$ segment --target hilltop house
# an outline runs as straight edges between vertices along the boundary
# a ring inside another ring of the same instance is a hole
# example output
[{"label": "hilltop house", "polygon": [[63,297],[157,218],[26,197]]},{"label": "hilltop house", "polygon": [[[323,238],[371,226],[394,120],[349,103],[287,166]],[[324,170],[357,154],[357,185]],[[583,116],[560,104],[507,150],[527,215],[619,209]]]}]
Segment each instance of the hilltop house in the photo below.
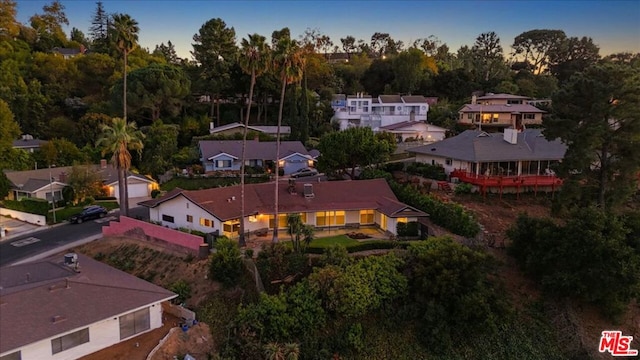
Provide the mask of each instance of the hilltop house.
[{"label": "hilltop house", "polygon": [[429,108],[429,100],[423,96],[419,95],[408,95],[404,96],[396,95],[381,95],[376,98],[358,93],[359,94],[346,96],[342,94],[333,95],[332,106],[335,112],[332,118],[340,123],[340,131],[355,126],[367,126],[377,131],[382,127],[405,122],[426,122]]},{"label": "hilltop house", "polygon": [[[68,177],[73,167],[71,166],[22,171],[17,171],[3,170],[11,184],[11,189],[7,199],[13,200],[17,200],[24,197],[45,199],[50,201],[53,197],[56,201],[62,199],[62,189],[67,186]],[[146,197],[150,196],[152,190],[160,188],[156,181],[143,175],[127,173],[128,193],[129,198]],[[102,179],[105,191],[110,196],[119,197],[117,169],[111,165],[107,164],[106,160],[102,160],[100,165],[90,165],[90,168]]]},{"label": "hilltop house", "polygon": [[[216,171],[239,171],[241,167],[242,147],[242,141],[238,140],[204,140],[199,142],[200,159],[205,172]],[[316,158],[309,153],[300,141],[281,141],[280,146],[280,155],[278,161],[278,167],[283,169],[285,174],[290,174],[302,168],[313,166]],[[246,166],[267,168],[271,169],[276,159],[276,142],[261,142],[257,140],[246,141],[245,157],[246,161]]]},{"label": "hilltop house", "polygon": [[32,135],[26,134],[18,140],[14,140],[12,143],[12,147],[16,149],[21,149],[26,151],[32,153],[37,150],[39,150],[41,146],[47,142],[46,140],[34,139]]},{"label": "hilltop house", "polygon": [[567,148],[560,140],[549,141],[543,135],[541,129],[527,129],[523,131],[518,131],[514,129],[505,129],[503,133],[489,133],[478,130],[467,130],[457,136],[427,145],[408,149],[407,152],[415,155],[416,161],[429,164],[442,166],[447,174],[460,181],[478,185],[482,188],[493,187],[531,187],[560,185],[561,181],[557,178],[552,170],[555,164],[562,160]]},{"label": "hilltop house", "polygon": [[0,279],[0,360],[21,359],[77,359],[162,326],[162,304],[176,297],[174,293],[80,254],[68,254],[64,256],[59,255],[41,261],[4,267]]},{"label": "hilltop house", "polygon": [[[292,181],[279,187],[279,213],[277,226],[284,229],[287,227],[286,216],[292,213],[300,214],[303,222],[318,229],[370,227],[379,228],[391,234],[396,234],[397,223],[413,221],[429,215],[398,201],[394,194],[384,179],[373,180],[320,182],[311,184]],[[215,232],[232,238],[238,235],[241,212],[241,202],[240,185],[219,188],[191,191],[176,189],[167,193],[163,197],[142,202],[141,206],[149,207],[149,219],[172,228],[187,228],[208,233]],[[254,232],[273,229],[276,225],[274,213],[274,183],[262,183],[245,185],[245,228],[247,232]]]},{"label": "hilltop house", "polygon": [[527,125],[538,125],[542,124],[542,115],[546,112],[530,104],[533,100],[529,97],[507,94],[489,94],[480,97],[472,96],[471,104],[464,105],[459,111],[459,116],[458,123],[464,125],[476,125],[484,129],[512,127],[520,130]]},{"label": "hilltop house", "polygon": [[[228,136],[230,135],[241,134],[244,130],[245,125],[237,122],[232,123],[216,127],[214,125],[211,121],[209,132],[212,135],[224,135]],[[263,133],[271,136],[276,137],[278,133],[277,130],[277,126],[257,125],[251,125],[247,127],[249,132],[253,131],[254,132]],[[291,132],[290,126],[280,126],[280,136],[282,137],[289,136]]]}]

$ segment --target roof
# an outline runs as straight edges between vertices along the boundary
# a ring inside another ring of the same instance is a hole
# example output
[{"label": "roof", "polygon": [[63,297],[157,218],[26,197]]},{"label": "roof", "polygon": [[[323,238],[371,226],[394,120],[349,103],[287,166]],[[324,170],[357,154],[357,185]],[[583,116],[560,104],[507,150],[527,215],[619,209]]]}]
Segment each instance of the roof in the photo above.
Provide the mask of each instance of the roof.
[{"label": "roof", "polygon": [[402,97],[399,95],[379,95],[378,98],[381,104],[382,103],[402,103]]},{"label": "roof", "polygon": [[[32,192],[41,188],[45,185],[50,183],[52,177],[54,181],[59,181],[61,173],[65,173],[68,177],[74,167],[66,166],[64,167],[59,167],[45,168],[34,170],[18,171],[4,170],[6,176],[12,184],[14,188],[19,188],[24,191]],[[111,165],[101,168],[100,165],[89,165],[100,177],[105,184],[112,184],[118,181],[117,169]],[[153,182],[155,181],[143,175],[130,173],[129,172],[128,177],[133,177],[148,182]]]},{"label": "roof", "polygon": [[[255,125],[251,126],[248,126],[248,130],[251,130],[264,133],[271,134],[277,134],[277,126]],[[236,122],[228,124],[224,125],[210,129],[210,134],[214,134],[220,132],[236,128],[243,128],[244,124]],[[290,134],[291,130],[290,126],[280,126],[280,134]]]},{"label": "roof", "polygon": [[478,97],[477,100],[487,100],[506,99],[530,99],[530,97],[508,94],[504,93],[500,93],[498,94],[488,94],[484,96]]},{"label": "roof", "polygon": [[[202,158],[207,159],[218,155],[224,153],[240,158],[242,154],[242,140],[201,140],[199,144],[200,151]],[[276,142],[262,142],[254,140],[246,142],[245,159],[276,160]],[[280,159],[284,158],[292,154],[297,153],[311,158],[307,150],[300,141],[280,141]]]},{"label": "roof", "polygon": [[532,105],[528,104],[505,104],[501,105],[497,104],[490,104],[486,105],[476,104],[465,104],[458,112],[472,112],[495,113],[513,113],[517,112],[522,113],[546,113],[546,112]]},{"label": "roof", "polygon": [[467,130],[457,136],[445,139],[428,145],[407,149],[407,152],[449,158],[471,162],[537,160],[558,160],[563,158],[567,147],[558,139],[550,141],[543,136],[541,129],[527,129],[517,134],[517,144],[511,144],[504,140],[503,133],[487,133],[477,130]]},{"label": "roof", "polygon": [[420,95],[411,95],[407,96],[402,96],[402,99],[404,103],[428,103],[428,101],[424,96]]},{"label": "roof", "polygon": [[12,147],[15,148],[39,148],[39,147],[47,142],[46,140],[34,139],[30,139],[26,138],[28,139],[22,139],[14,140],[12,143]]},{"label": "roof", "polygon": [[[155,303],[168,300],[177,296],[172,292],[82,255],[78,254],[79,272],[63,264],[64,256],[58,255],[38,262],[4,267],[0,275],[0,353],[5,352],[76,329]],[[52,319],[57,316],[62,320],[54,323]]]},{"label": "roof", "polygon": [[383,130],[397,130],[401,129],[415,125],[424,125],[427,131],[438,132],[446,132],[447,129],[430,124],[428,124],[422,121],[404,121],[397,123],[383,126],[378,129]]},{"label": "roof", "polygon": [[[304,198],[304,182],[295,182],[296,190],[295,194],[289,192],[287,184],[280,184],[279,189],[279,213],[307,212],[341,210],[351,210],[376,209],[389,217],[428,216],[426,213],[399,202],[384,179],[373,179],[371,180],[316,182],[312,183],[315,197],[311,198]],[[229,186],[195,191],[175,190],[166,194],[160,198],[142,202],[138,205],[152,208],[179,196],[183,196],[222,221],[239,218],[241,214],[241,186]],[[274,214],[274,183],[245,184],[245,214]]]}]

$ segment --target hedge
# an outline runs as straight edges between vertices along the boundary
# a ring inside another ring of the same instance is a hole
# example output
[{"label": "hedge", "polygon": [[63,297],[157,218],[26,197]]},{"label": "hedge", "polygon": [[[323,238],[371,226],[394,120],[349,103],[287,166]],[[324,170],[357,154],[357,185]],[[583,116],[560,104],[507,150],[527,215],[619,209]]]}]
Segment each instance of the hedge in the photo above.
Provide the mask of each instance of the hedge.
[{"label": "hedge", "polygon": [[[362,251],[384,249],[389,249],[400,248],[405,249],[409,246],[410,242],[401,242],[389,240],[366,240],[345,247],[349,253],[361,252]],[[310,246],[306,248],[306,252],[312,254],[323,254],[327,247],[320,247]]]},{"label": "hedge", "polygon": [[49,204],[46,200],[40,199],[34,199],[26,198],[19,201],[13,200],[3,200],[3,206],[8,209],[46,216],[50,208]]}]

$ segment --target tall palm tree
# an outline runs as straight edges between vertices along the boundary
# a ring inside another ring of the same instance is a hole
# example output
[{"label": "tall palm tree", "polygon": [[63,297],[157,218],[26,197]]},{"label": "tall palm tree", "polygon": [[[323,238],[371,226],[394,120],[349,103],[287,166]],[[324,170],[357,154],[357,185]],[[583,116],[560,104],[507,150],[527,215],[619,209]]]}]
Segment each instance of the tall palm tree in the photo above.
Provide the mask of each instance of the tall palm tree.
[{"label": "tall palm tree", "polygon": [[253,91],[255,86],[256,78],[268,70],[269,66],[269,48],[266,42],[266,38],[258,34],[248,35],[249,39],[243,38],[241,44],[241,51],[239,61],[240,65],[244,72],[251,75],[248,103],[244,126],[241,161],[241,210],[239,242],[240,246],[245,246],[245,229],[244,225],[245,217],[245,199],[244,195],[245,185],[245,163],[246,141],[253,95]]},{"label": "tall palm tree", "polygon": [[134,122],[127,123],[125,119],[121,118],[113,118],[110,126],[106,124],[101,126],[102,133],[96,143],[96,146],[102,148],[102,154],[112,154],[111,161],[118,171],[118,182],[120,205],[120,213],[128,217],[128,203],[124,200],[127,195],[126,190],[126,172],[131,168],[131,154],[129,150],[136,150],[139,155],[144,145],[142,141],[144,134],[140,132]]},{"label": "tall palm tree", "polygon": [[[137,46],[139,29],[137,21],[127,14],[114,14],[112,17],[110,32],[111,41],[123,55],[123,118],[126,123],[127,115],[127,77],[128,55]],[[129,206],[128,201],[128,187],[126,181],[124,184],[124,192],[125,196],[124,201],[127,210]]]},{"label": "tall palm tree", "polygon": [[302,52],[296,41],[286,36],[279,39],[274,50],[274,68],[278,70],[282,83],[277,126],[276,145],[275,198],[274,211],[275,223],[272,240],[273,244],[278,242],[278,220],[279,212],[278,208],[279,202],[279,166],[278,162],[280,154],[280,135],[283,113],[283,108],[286,89],[287,85],[299,80],[302,75],[302,67],[303,61]]}]

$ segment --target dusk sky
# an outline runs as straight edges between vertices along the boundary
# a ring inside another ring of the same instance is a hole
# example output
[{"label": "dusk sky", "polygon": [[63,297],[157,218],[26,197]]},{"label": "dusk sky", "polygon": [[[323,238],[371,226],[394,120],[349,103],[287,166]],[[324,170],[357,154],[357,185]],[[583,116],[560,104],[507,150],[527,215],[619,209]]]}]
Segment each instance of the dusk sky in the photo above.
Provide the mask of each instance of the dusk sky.
[{"label": "dusk sky", "polygon": [[[274,30],[289,27],[295,39],[307,28],[316,29],[330,37],[334,44],[340,46],[340,38],[350,35],[368,42],[374,32],[389,33],[392,38],[409,45],[416,39],[433,35],[449,46],[451,52],[455,52],[462,44],[471,46],[480,33],[495,30],[507,55],[515,37],[525,31],[536,29],[563,29],[568,36],[590,36],[600,48],[601,55],[624,51],[640,53],[640,0],[618,1],[471,1],[355,1],[341,0],[309,1],[305,0],[275,1],[201,1],[139,0],[119,1],[103,0],[107,13],[127,13],[138,21],[140,29],[139,39],[140,45],[153,51],[156,45],[171,40],[179,56],[189,58],[193,36],[206,21],[212,18],[221,18],[230,27],[235,27],[238,42],[249,33],[258,33],[268,38]],[[87,34],[91,18],[96,6],[94,1],[76,0],[61,0],[70,23],[67,34],[74,26]],[[52,1],[32,0],[17,0],[18,21],[28,24],[31,16],[42,11],[42,6]]]}]

